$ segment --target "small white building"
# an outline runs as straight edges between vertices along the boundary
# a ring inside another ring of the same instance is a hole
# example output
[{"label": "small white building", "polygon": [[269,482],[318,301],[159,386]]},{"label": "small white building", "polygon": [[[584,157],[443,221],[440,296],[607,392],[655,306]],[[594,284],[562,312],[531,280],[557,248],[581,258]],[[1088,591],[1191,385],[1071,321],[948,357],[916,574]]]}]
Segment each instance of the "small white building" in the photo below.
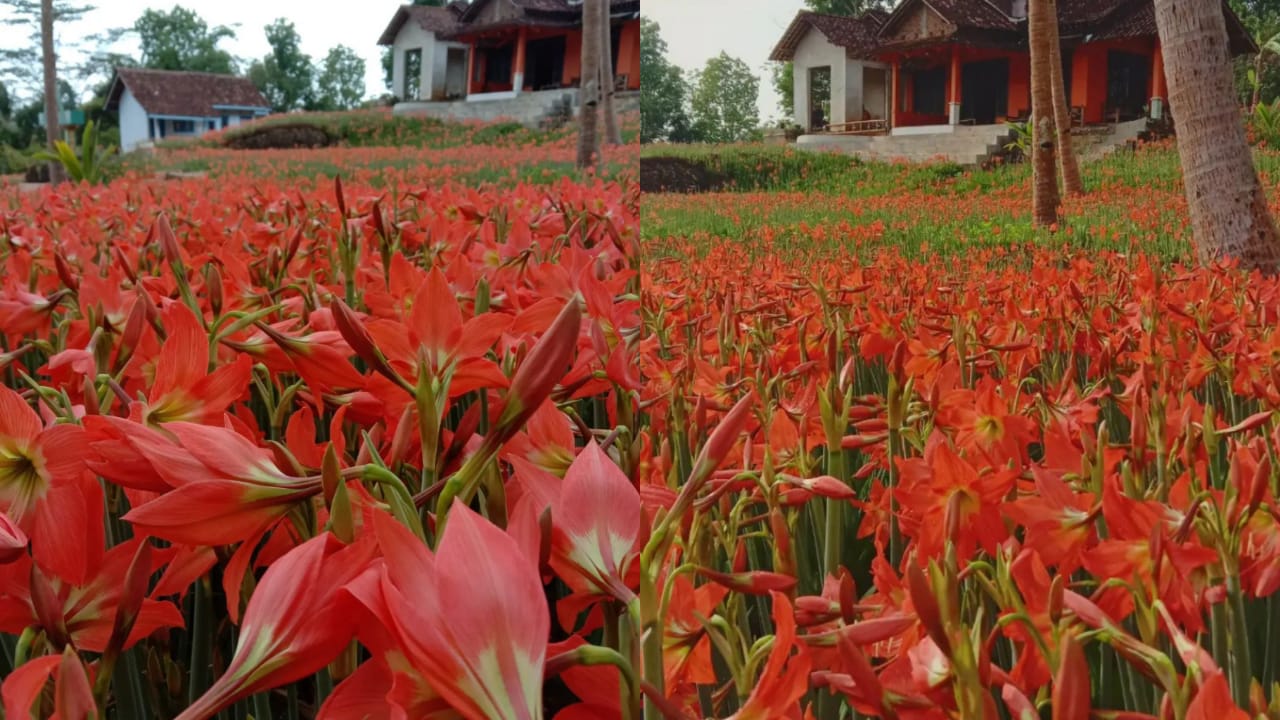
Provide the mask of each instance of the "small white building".
[{"label": "small white building", "polygon": [[119,112],[122,151],[127,152],[137,148],[140,144],[177,136],[198,136],[210,131],[237,126],[242,122],[266,115],[271,111],[268,103],[253,83],[248,78],[207,73],[126,68],[117,68],[108,91],[106,110]]},{"label": "small white building", "polygon": [[868,59],[878,46],[877,34],[889,14],[874,9],[856,17],[835,16],[807,11],[799,12],[771,53],[770,60],[793,63],[794,122],[807,131],[820,131],[828,127],[863,121],[887,121],[890,115],[891,69],[887,64]]},{"label": "small white building", "polygon": [[460,16],[467,7],[465,3],[453,2],[444,7],[404,5],[399,8],[379,39],[379,45],[391,47],[392,56],[392,94],[401,101],[438,101],[464,98],[467,94],[468,44],[446,41],[441,36],[457,29]]}]

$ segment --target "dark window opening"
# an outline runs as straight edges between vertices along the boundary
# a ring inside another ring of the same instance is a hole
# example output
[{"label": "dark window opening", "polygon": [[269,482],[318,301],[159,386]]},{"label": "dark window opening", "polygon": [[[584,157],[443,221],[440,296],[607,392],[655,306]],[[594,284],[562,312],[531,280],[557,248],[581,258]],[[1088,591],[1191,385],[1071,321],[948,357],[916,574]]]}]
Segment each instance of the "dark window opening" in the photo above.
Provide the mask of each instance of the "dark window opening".
[{"label": "dark window opening", "polygon": [[914,103],[914,112],[918,114],[931,115],[946,115],[946,102],[947,68],[943,67],[915,71],[912,75]]},{"label": "dark window opening", "polygon": [[1150,57],[1143,55],[1119,51],[1109,51],[1108,56],[1108,89],[1106,113],[1106,120],[1126,121],[1143,117],[1151,73]]},{"label": "dark window opening", "polygon": [[995,124],[998,118],[1007,116],[1009,63],[1008,59],[995,59],[995,60],[965,63],[961,67],[961,115],[959,119],[963,122],[972,121],[977,124]]},{"label": "dark window opening", "polygon": [[566,52],[566,38],[562,36],[529,41],[526,48],[526,64],[525,85],[537,90],[558,88],[562,85],[564,63]]},{"label": "dark window opening", "polygon": [[403,90],[405,100],[415,100],[419,98],[422,66],[422,50],[418,48],[405,51]]},{"label": "dark window opening", "polygon": [[172,120],[172,127],[174,133],[193,133],[195,129],[194,121],[190,120]]},{"label": "dark window opening", "polygon": [[511,84],[512,74],[514,47],[510,45],[487,50],[486,70],[484,78],[486,83],[499,84]]}]

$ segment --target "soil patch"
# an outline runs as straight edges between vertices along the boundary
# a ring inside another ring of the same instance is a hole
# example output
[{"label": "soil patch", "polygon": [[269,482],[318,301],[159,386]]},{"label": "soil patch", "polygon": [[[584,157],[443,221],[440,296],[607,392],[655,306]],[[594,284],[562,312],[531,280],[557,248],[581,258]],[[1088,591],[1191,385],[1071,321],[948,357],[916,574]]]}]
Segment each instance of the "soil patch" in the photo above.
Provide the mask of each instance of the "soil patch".
[{"label": "soil patch", "polygon": [[326,130],[315,125],[304,123],[272,124],[271,125],[249,129],[228,136],[224,142],[230,148],[248,150],[328,147],[336,140]]},{"label": "soil patch", "polygon": [[697,193],[716,192],[724,189],[728,183],[725,177],[697,162],[678,157],[645,157],[640,160],[640,184],[642,192]]}]

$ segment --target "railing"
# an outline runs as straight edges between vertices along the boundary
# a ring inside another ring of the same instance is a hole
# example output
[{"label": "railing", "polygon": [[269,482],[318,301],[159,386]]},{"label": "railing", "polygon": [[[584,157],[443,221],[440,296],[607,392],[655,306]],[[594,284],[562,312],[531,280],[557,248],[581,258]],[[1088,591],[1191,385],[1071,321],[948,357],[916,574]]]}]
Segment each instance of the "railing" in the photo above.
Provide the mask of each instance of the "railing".
[{"label": "railing", "polygon": [[828,124],[824,129],[826,133],[859,135],[866,134],[877,134],[888,130],[888,122],[884,119],[852,121],[843,123]]}]

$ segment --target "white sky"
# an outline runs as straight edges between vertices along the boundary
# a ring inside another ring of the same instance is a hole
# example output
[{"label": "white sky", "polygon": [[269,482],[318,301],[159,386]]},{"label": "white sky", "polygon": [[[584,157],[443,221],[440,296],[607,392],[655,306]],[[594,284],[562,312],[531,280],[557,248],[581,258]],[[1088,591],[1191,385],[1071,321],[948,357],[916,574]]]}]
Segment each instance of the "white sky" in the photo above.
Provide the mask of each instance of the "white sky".
[{"label": "white sky", "polygon": [[[366,62],[366,96],[376,96],[384,93],[378,39],[401,3],[397,0],[363,0],[356,2],[333,0],[185,0],[74,0],[79,4],[95,5],[96,9],[77,22],[62,24],[55,29],[60,46],[110,28],[130,26],[148,8],[169,11],[176,4],[192,9],[202,17],[210,27],[225,25],[236,31],[237,38],[223,41],[219,46],[242,60],[242,73],[247,67],[248,61],[262,57],[269,52],[264,27],[281,16],[291,19],[300,37],[302,50],[318,62],[334,45],[343,44],[353,48]],[[30,33],[38,29],[0,24],[0,47],[15,47],[29,44]],[[127,35],[112,50],[138,56],[139,44],[136,35]],[[67,62],[76,63],[84,54],[64,49],[61,53]],[[87,99],[89,87],[76,87],[83,99]],[[4,7],[0,12],[0,21],[10,15],[10,11]]]},{"label": "white sky", "polygon": [[768,67],[768,55],[796,14],[804,5],[803,0],[642,0],[642,14],[658,22],[668,49],[668,60],[686,70],[702,67],[708,59],[723,51],[745,62],[759,78],[760,96],[758,103],[762,125],[779,116],[777,95],[773,90]]}]

